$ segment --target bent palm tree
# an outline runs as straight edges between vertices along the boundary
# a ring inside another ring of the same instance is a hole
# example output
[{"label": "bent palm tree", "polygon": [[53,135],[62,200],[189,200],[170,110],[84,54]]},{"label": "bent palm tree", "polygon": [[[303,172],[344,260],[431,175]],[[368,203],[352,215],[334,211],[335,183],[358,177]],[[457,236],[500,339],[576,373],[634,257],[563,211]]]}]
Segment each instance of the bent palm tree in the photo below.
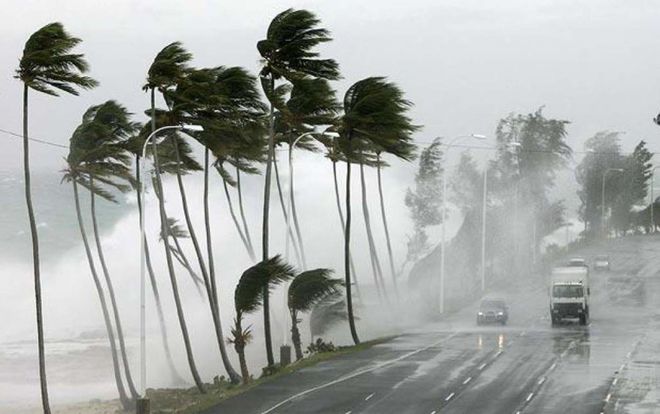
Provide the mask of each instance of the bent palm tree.
[{"label": "bent palm tree", "polygon": [[[127,396],[121,376],[121,370],[119,366],[114,330],[106,301],[105,295],[93,258],[85,230],[80,206],[78,185],[82,185],[93,193],[101,195],[105,198],[112,199],[113,195],[96,184],[93,177],[97,177],[98,181],[107,183],[116,188],[123,188],[123,184],[114,181],[107,170],[103,168],[102,163],[107,162],[109,157],[116,152],[113,144],[103,143],[103,137],[109,132],[107,128],[99,123],[86,119],[87,113],[81,125],[76,129],[71,139],[70,152],[67,158],[67,166],[63,180],[71,182],[73,186],[78,223],[93,280],[95,285],[101,306],[111,350],[115,380],[122,405],[127,409],[131,408],[132,402]],[[126,370],[127,380],[131,377],[125,358],[124,365]],[[118,316],[115,311],[115,321],[118,322]],[[123,350],[121,355],[125,357]],[[120,324],[118,323],[118,333]]]},{"label": "bent palm tree", "polygon": [[[96,194],[111,202],[116,202],[116,198],[106,191],[100,191],[96,186],[95,179],[104,185],[122,192],[130,191],[130,186],[121,182],[122,180],[132,185],[132,177],[130,171],[130,158],[124,144],[130,135],[135,132],[138,126],[130,121],[130,115],[126,108],[113,101],[107,101],[106,103],[90,108],[83,117],[86,122],[94,123],[98,125],[102,132],[93,148],[90,148],[90,153],[101,152],[100,156],[95,156],[85,161],[88,172],[91,210],[94,238],[97,252],[110,298],[117,335],[119,342],[125,376],[129,390],[133,399],[137,399],[139,395],[133,381],[127,355],[122,325],[113,284],[111,279],[100,239],[95,204]],[[98,146],[103,146],[108,149],[100,152]]]},{"label": "bent palm tree", "polygon": [[339,147],[343,153],[346,163],[346,228],[344,244],[344,263],[348,320],[352,337],[355,343],[359,343],[352,306],[350,267],[351,203],[350,191],[351,187],[351,163],[358,161],[363,148],[372,145],[377,145],[386,151],[395,148],[398,144],[400,136],[411,133],[415,128],[405,113],[411,104],[403,98],[403,92],[394,84],[381,77],[370,77],[357,82],[348,89],[344,97],[343,108],[344,113],[339,120]]},{"label": "bent palm tree", "polygon": [[58,96],[60,91],[78,96],[78,88],[91,89],[97,85],[96,80],[83,75],[88,69],[88,65],[82,54],[70,53],[82,41],[68,34],[61,23],[50,23],[32,34],[25,45],[15,77],[24,83],[23,94],[23,160],[25,195],[32,243],[33,269],[37,326],[38,353],[41,397],[44,414],[50,414],[45,361],[40,264],[38,235],[31,194],[31,184],[28,127],[28,93],[30,89],[53,96]]},{"label": "bent palm tree", "polygon": [[265,292],[275,286],[291,279],[294,275],[294,269],[283,261],[279,255],[276,256],[261,262],[247,269],[242,275],[235,290],[234,301],[236,315],[232,332],[232,337],[229,341],[234,347],[239,357],[241,371],[244,383],[248,383],[250,378],[245,355],[245,347],[251,339],[251,327],[243,328],[242,324],[244,316],[258,310],[263,304]]},{"label": "bent palm tree", "polygon": [[293,280],[289,286],[288,293],[288,306],[291,318],[292,326],[291,331],[293,344],[295,349],[296,357],[299,360],[303,358],[300,332],[298,328],[299,317],[301,313],[310,311],[317,305],[326,301],[331,298],[335,299],[340,292],[340,288],[343,284],[342,280],[331,278],[332,272],[330,269],[313,269],[299,274]]},{"label": "bent palm tree", "polygon": [[[147,82],[143,89],[150,91],[151,101],[151,118],[152,134],[156,129],[155,92],[157,88],[162,94],[175,85],[189,71],[187,64],[193,56],[183,48],[179,42],[174,42],[159,52],[149,69],[148,73]],[[198,390],[202,393],[206,392],[196,367],[186,321],[179,292],[169,243],[166,239],[163,244],[165,252],[167,266],[178,318],[190,370]],[[158,146],[155,139],[152,145],[152,153],[154,158],[156,191],[162,196],[158,197],[161,232],[168,233],[167,215],[162,195],[163,191],[161,176],[161,169],[158,159]]]},{"label": "bent palm tree", "polygon": [[236,146],[238,141],[249,143],[262,134],[262,117],[265,109],[256,87],[256,79],[241,67],[217,67],[210,69],[202,69],[191,71],[187,77],[179,82],[176,89],[171,95],[173,117],[204,125],[204,132],[189,134],[205,146],[204,177],[204,210],[208,264],[208,273],[201,253],[189,215],[182,182],[177,169],[177,176],[188,229],[195,248],[204,280],[208,283],[207,292],[210,301],[218,343],[224,364],[233,382],[240,383],[240,378],[231,366],[225,349],[220,316],[211,236],[210,215],[208,202],[210,157],[211,152],[217,157],[224,158],[229,151]]},{"label": "bent palm tree", "polygon": [[[275,106],[278,102],[275,83],[283,78],[289,81],[307,76],[332,80],[339,77],[338,65],[333,59],[319,59],[319,53],[314,50],[315,46],[332,40],[327,29],[318,27],[320,20],[312,13],[306,10],[287,9],[276,16],[271,22],[267,30],[266,38],[257,43],[257,48],[263,60],[263,66],[260,75],[261,84],[265,95],[270,103],[268,145],[264,189],[262,229],[262,260],[267,260],[269,256],[269,215],[272,163],[274,158],[275,134]],[[269,366],[274,364],[270,323],[268,286],[264,286],[264,323],[266,354]]]}]

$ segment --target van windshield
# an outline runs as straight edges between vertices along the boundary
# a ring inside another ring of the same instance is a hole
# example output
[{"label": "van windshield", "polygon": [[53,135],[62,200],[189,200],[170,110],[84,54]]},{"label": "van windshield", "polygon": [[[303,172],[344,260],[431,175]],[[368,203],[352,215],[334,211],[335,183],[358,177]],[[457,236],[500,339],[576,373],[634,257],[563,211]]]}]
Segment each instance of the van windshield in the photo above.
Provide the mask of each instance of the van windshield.
[{"label": "van windshield", "polygon": [[562,298],[575,298],[584,296],[583,291],[583,287],[578,285],[557,285],[553,287],[553,297]]}]

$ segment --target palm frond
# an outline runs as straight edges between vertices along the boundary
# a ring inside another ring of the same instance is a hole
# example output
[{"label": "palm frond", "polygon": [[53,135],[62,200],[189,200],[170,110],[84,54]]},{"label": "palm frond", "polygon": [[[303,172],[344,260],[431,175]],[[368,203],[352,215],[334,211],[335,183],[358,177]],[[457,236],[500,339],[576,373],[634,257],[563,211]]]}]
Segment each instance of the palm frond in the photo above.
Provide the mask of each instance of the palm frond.
[{"label": "palm frond", "polygon": [[263,301],[264,290],[267,286],[271,289],[281,283],[294,277],[294,268],[283,261],[279,254],[265,261],[263,261],[249,268],[242,274],[235,291],[234,299],[237,316],[242,318],[242,315],[256,311],[261,305]]},{"label": "palm frond", "polygon": [[31,35],[25,45],[15,77],[21,80],[30,88],[49,95],[58,96],[60,91],[75,95],[79,94],[79,89],[90,89],[98,85],[97,81],[83,74],[87,72],[89,68],[83,54],[69,53],[82,41],[68,34],[61,23],[56,22],[48,24]]},{"label": "palm frond", "polygon": [[343,284],[342,280],[331,278],[332,270],[320,268],[303,272],[294,278],[289,287],[288,294],[288,306],[292,311],[305,312],[309,310],[319,303],[339,292]]}]

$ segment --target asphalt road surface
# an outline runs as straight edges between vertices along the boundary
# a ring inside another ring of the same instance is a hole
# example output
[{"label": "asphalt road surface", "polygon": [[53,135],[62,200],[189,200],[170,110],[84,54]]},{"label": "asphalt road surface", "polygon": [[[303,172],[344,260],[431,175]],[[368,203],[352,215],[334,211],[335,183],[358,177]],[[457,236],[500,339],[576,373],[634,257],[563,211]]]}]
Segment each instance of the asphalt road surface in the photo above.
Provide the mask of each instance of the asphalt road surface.
[{"label": "asphalt road surface", "polygon": [[655,371],[660,355],[660,338],[656,338],[659,319],[656,308],[660,303],[660,250],[660,240],[651,242],[649,237],[636,237],[583,252],[586,257],[600,253],[611,254],[612,271],[592,274],[591,323],[585,327],[570,323],[554,328],[550,325],[546,290],[540,286],[510,297],[510,320],[508,326],[476,326],[475,307],[471,306],[441,322],[411,331],[392,340],[364,351],[340,357],[274,380],[228,400],[208,412],[212,414],[263,414],[332,413],[341,414],[536,413],[660,413],[660,406],[651,398],[658,389]]}]

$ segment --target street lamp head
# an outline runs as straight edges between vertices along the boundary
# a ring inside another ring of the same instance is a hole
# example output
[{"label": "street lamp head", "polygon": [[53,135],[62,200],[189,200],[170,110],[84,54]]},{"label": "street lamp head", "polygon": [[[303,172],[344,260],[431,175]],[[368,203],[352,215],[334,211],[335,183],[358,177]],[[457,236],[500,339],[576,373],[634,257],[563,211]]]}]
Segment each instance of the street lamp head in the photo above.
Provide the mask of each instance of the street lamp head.
[{"label": "street lamp head", "polygon": [[620,172],[624,172],[625,170],[621,168],[615,168],[611,170],[613,171]]},{"label": "street lamp head", "polygon": [[204,131],[204,129],[201,125],[191,124],[186,124],[181,127],[181,129],[184,129],[192,131],[199,132]]},{"label": "street lamp head", "polygon": [[487,139],[487,136],[482,134],[471,134],[470,136],[475,139],[482,140],[483,140]]}]

